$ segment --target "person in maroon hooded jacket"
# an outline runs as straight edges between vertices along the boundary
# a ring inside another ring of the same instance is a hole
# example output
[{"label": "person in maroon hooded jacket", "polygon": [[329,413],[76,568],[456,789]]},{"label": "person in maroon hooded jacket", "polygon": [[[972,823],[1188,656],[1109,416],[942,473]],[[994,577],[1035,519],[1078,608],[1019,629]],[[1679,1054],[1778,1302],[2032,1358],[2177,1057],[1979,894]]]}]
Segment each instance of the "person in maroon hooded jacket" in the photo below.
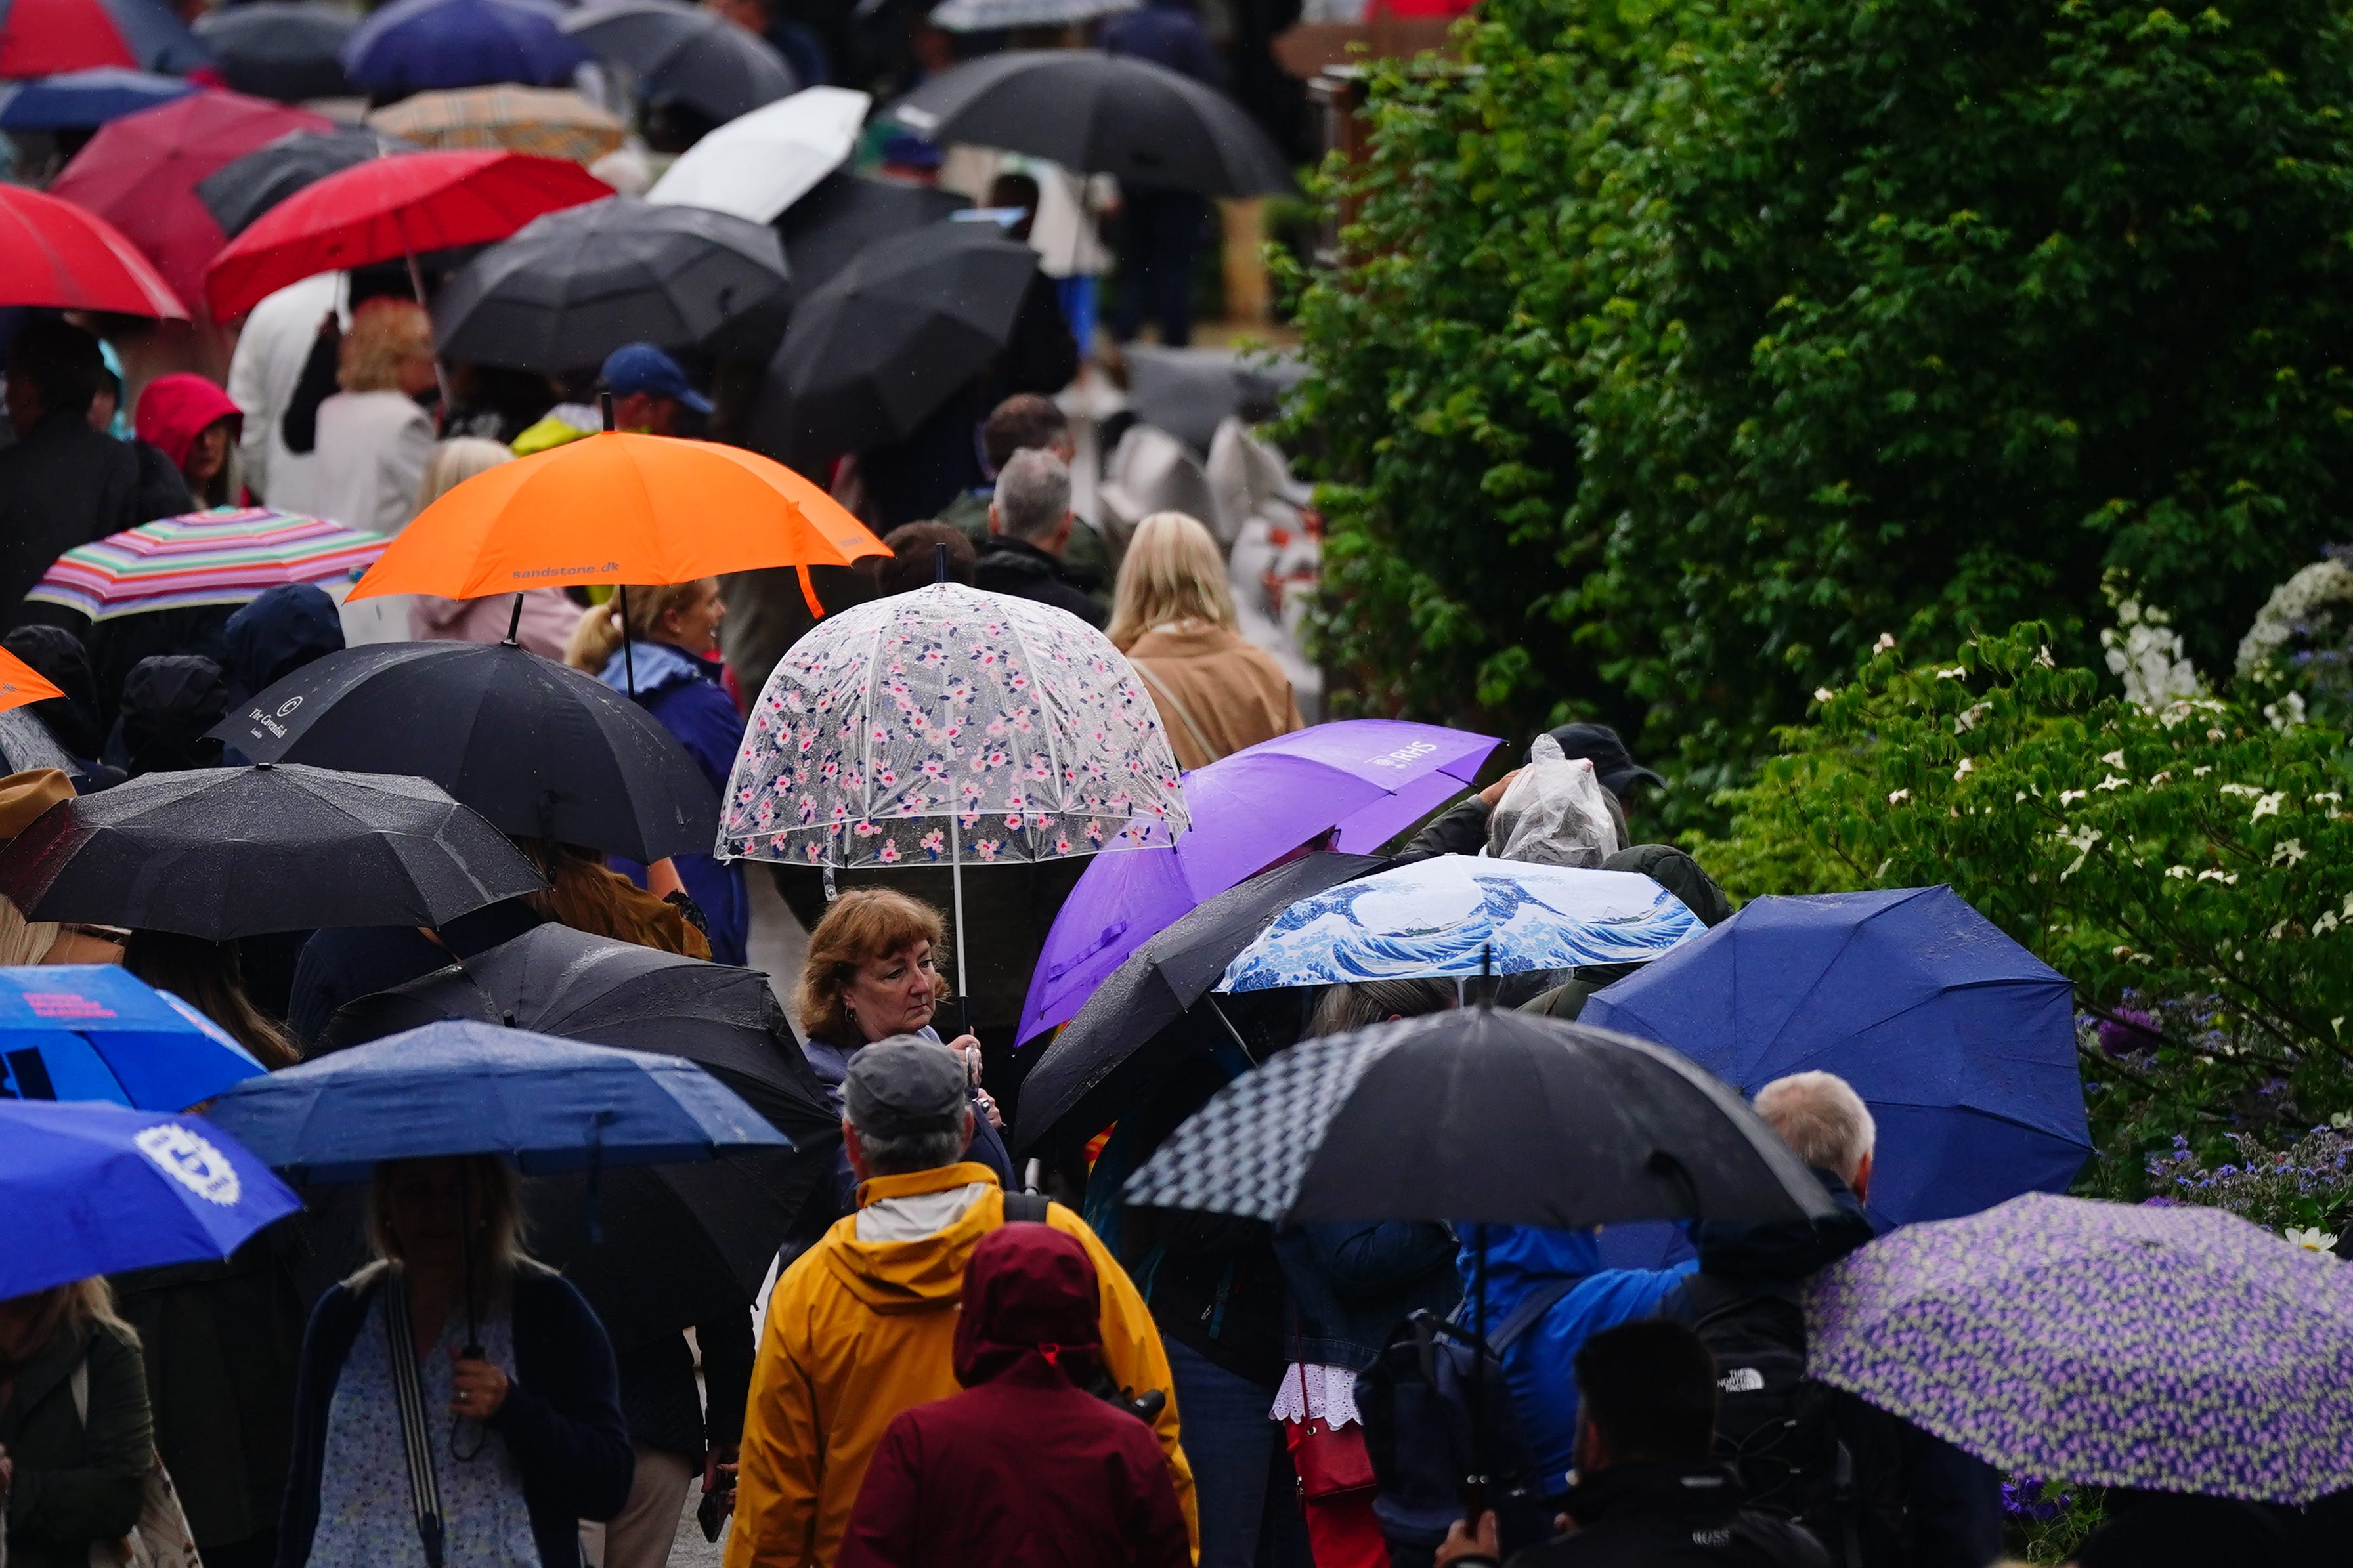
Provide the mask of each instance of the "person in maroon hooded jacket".
[{"label": "person in maroon hooded jacket", "polygon": [[977,1244],[969,1265],[954,1345],[954,1367],[965,1393],[905,1410],[892,1421],[867,1472],[835,1561],[839,1568],[1191,1568],[1187,1526],[1152,1426],[1079,1386],[1097,1368],[1099,1288],[1093,1267],[1078,1241],[1045,1224],[1003,1225]]}]

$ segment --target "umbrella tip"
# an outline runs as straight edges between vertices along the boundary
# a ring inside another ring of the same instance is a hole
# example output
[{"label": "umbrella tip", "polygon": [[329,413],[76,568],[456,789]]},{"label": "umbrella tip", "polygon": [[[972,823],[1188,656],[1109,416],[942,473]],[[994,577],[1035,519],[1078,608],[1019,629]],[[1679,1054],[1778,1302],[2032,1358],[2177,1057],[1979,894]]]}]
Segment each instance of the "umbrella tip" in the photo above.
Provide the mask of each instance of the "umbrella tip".
[{"label": "umbrella tip", "polygon": [[609,433],[616,431],[615,400],[612,393],[607,389],[600,394],[600,405],[602,416],[602,427],[605,432]]}]

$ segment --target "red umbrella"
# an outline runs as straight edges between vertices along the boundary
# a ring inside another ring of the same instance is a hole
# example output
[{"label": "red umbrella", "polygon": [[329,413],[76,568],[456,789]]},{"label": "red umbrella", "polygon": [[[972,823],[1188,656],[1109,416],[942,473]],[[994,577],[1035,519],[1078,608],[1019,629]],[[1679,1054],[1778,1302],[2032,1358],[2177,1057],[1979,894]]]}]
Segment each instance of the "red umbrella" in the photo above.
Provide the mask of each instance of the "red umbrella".
[{"label": "red umbrella", "polygon": [[131,241],[103,219],[62,200],[21,187],[0,184],[0,305],[22,305],[107,311],[185,321],[188,313],[174,292]]},{"label": "red umbrella", "polygon": [[121,67],[184,76],[207,61],[207,54],[177,16],[159,0],[0,0],[0,79],[28,79],[105,67]]},{"label": "red umbrella", "polygon": [[226,240],[195,188],[197,183],[227,163],[292,131],[327,131],[332,122],[321,115],[234,93],[206,90],[111,121],[71,160],[49,187],[50,193],[110,220],[152,260],[182,300],[198,300],[206,265]]},{"label": "red umbrella", "polygon": [[425,151],[359,163],[313,184],[266,213],[218,254],[206,272],[206,292],[216,318],[228,321],[280,288],[316,274],[438,249],[502,240],[537,216],[612,195],[614,191],[574,163],[499,150]]}]

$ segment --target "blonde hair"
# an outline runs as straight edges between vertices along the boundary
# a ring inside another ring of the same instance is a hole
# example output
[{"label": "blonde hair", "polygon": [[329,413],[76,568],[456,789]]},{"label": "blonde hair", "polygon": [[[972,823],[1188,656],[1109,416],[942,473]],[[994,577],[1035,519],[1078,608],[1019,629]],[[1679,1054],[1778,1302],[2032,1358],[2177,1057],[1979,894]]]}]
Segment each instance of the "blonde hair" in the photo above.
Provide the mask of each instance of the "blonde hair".
[{"label": "blonde hair", "polygon": [[[525,1227],[515,1172],[495,1154],[458,1155],[469,1190],[469,1203],[476,1222],[476,1235],[471,1243],[476,1277],[486,1287],[491,1300],[501,1300],[514,1272],[533,1265],[525,1248]],[[391,1223],[390,1176],[407,1165],[427,1163],[423,1161],[388,1161],[378,1163],[371,1181],[365,1221],[366,1236],[376,1260],[353,1277],[355,1281],[366,1279],[386,1266],[405,1260],[405,1252]]]},{"label": "blonde hair", "polygon": [[61,926],[56,921],[28,921],[9,896],[0,894],[0,964],[10,967],[42,963],[61,932]]},{"label": "blonde hair", "polygon": [[565,663],[593,675],[600,673],[622,647],[621,602],[627,595],[628,636],[632,641],[653,641],[667,614],[695,603],[700,590],[717,591],[717,578],[702,578],[673,584],[630,586],[617,592],[607,605],[591,609],[575,626],[566,647]]},{"label": "blonde hair", "polygon": [[402,363],[416,356],[432,357],[434,350],[429,318],[423,307],[411,300],[378,297],[363,302],[353,313],[352,325],[343,337],[339,350],[337,378],[340,389],[352,393],[400,390],[398,373]]},{"label": "blonde hair", "polygon": [[1148,514],[1136,527],[1118,572],[1113,609],[1107,636],[1123,653],[1154,627],[1171,622],[1200,622],[1231,630],[1237,625],[1237,613],[1229,584],[1225,560],[1213,536],[1200,521],[1183,512],[1163,511]]},{"label": "blonde hair", "polygon": [[[831,903],[810,937],[794,1003],[804,1031],[810,1037],[853,1048],[864,1042],[844,1003],[843,990],[862,963],[900,951],[921,940],[930,942],[936,952],[945,939],[941,914],[927,903],[894,890],[867,887],[845,893]],[[950,994],[944,977],[935,1002]]]},{"label": "blonde hair", "polygon": [[78,1328],[93,1323],[111,1331],[135,1347],[141,1340],[134,1328],[120,1315],[110,1282],[104,1276],[92,1276],[15,1298],[15,1301],[33,1303],[29,1313],[33,1352],[37,1354],[62,1321]]},{"label": "blonde hair", "polygon": [[480,437],[459,437],[436,442],[430,451],[419,487],[417,508],[421,512],[461,482],[498,466],[514,460],[514,453],[501,442]]},{"label": "blonde hair", "polygon": [[1849,1184],[1853,1181],[1864,1158],[1874,1151],[1876,1124],[1863,1100],[1843,1079],[1827,1072],[1810,1071],[1783,1077],[1766,1085],[1754,1096],[1754,1109],[1809,1167],[1829,1170]]}]

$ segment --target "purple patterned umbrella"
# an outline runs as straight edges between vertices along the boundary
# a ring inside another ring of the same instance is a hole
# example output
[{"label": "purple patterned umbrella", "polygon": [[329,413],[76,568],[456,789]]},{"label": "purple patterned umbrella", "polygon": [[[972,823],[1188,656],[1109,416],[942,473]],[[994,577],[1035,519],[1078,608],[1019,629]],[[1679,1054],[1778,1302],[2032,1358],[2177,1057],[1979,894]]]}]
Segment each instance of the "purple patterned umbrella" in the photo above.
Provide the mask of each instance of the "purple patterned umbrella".
[{"label": "purple patterned umbrella", "polygon": [[2001,1468],[2091,1483],[2297,1504],[2353,1485],[2353,1272],[2216,1208],[2124,1205],[2031,1193],[1976,1215],[1909,1226],[1863,1248],[1816,1277],[1809,1296],[1810,1371]]}]

